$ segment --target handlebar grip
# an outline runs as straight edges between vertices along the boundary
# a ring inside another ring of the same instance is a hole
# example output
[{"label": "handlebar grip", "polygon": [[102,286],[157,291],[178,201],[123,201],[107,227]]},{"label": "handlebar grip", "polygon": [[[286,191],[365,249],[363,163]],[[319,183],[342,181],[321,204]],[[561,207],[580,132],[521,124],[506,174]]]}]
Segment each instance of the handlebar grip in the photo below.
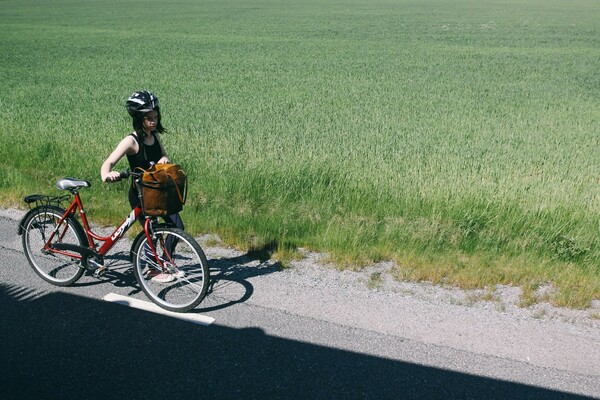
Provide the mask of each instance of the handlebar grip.
[{"label": "handlebar grip", "polygon": [[[119,179],[115,181],[114,182],[121,181],[119,180],[127,179],[131,174],[129,170],[124,170],[119,173]],[[105,179],[104,182],[108,183],[113,182],[109,179]]]}]

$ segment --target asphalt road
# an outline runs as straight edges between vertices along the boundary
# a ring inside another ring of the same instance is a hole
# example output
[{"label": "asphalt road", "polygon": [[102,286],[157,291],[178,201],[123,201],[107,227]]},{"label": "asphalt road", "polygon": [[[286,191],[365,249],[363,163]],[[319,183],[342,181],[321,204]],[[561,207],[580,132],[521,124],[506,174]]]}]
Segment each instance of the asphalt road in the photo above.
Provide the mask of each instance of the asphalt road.
[{"label": "asphalt road", "polygon": [[293,307],[283,306],[304,299],[292,289],[288,294],[272,288],[277,297],[259,301],[269,288],[267,277],[282,277],[279,267],[248,256],[213,259],[210,263],[216,279],[214,291],[195,312],[216,319],[212,325],[204,326],[103,301],[105,294],[114,293],[145,300],[126,261],[127,245],[118,248],[112,258],[112,269],[102,281],[86,275],[70,288],[58,288],[45,283],[30,268],[22,252],[15,218],[5,213],[0,218],[0,316],[3,325],[0,331],[0,392],[3,399],[138,399],[170,398],[211,399],[562,399],[600,398],[600,377],[593,368],[545,366],[458,346],[448,346],[417,340],[411,335],[339,319],[323,317],[323,312],[296,312]]}]

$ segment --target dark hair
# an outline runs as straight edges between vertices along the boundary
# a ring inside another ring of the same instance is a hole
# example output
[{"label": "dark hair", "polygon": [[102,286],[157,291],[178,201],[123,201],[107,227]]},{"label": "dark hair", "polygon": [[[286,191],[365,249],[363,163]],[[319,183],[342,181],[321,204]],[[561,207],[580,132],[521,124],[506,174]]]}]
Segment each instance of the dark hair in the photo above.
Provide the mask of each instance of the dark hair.
[{"label": "dark hair", "polygon": [[[144,118],[147,113],[140,112],[132,114],[132,124],[135,131],[139,136],[143,136],[144,132],[143,127]],[[161,121],[161,117],[160,108],[157,106],[152,110],[157,112],[157,122],[156,131],[162,133],[166,131],[164,127],[162,126]]]}]

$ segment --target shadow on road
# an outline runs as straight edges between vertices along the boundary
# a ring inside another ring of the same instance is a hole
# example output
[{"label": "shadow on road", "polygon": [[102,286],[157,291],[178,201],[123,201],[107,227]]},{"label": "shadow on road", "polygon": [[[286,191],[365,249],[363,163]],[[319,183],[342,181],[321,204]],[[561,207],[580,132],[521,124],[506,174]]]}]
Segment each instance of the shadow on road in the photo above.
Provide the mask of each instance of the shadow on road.
[{"label": "shadow on road", "polygon": [[[261,258],[262,253],[258,254],[250,253],[230,258],[210,259],[208,263],[210,270],[211,278],[207,296],[199,308],[193,312],[199,313],[213,311],[226,308],[239,303],[245,303],[252,295],[255,289],[248,279],[255,277],[274,273],[281,270],[281,265],[277,262],[273,262]],[[73,287],[86,287],[106,284],[116,287],[129,289],[128,297],[141,292],[134,275],[128,251],[123,251],[106,256],[105,261],[109,268],[105,275],[99,278],[81,280],[73,285]],[[92,275],[91,271],[85,274]]]},{"label": "shadow on road", "polygon": [[281,265],[278,263],[272,263],[259,257],[254,254],[249,253],[241,256],[230,258],[215,259],[209,260],[211,280],[207,296],[196,312],[208,312],[226,308],[239,303],[244,303],[251,297],[254,292],[254,288],[249,279],[254,277],[267,275],[281,271]]},{"label": "shadow on road", "polygon": [[19,287],[0,284],[0,337],[3,348],[0,352],[0,388],[4,399],[230,399],[534,399],[581,399],[585,397],[375,357],[269,336],[259,329],[234,329],[217,326],[204,327],[162,316],[131,309],[124,306],[63,293],[41,294]]}]

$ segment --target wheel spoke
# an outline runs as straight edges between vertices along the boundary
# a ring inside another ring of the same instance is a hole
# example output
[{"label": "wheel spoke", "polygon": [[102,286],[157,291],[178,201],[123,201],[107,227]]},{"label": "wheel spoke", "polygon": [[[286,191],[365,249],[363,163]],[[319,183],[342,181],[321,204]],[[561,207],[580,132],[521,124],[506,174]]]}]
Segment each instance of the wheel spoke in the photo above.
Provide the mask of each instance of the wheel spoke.
[{"label": "wheel spoke", "polygon": [[[209,272],[205,256],[199,245],[188,233],[176,228],[162,227],[154,230],[154,238],[151,247],[145,236],[134,251],[134,265],[136,277],[142,289],[153,302],[166,309],[174,311],[186,311],[194,307],[201,302],[207,291],[209,276]],[[152,248],[156,248],[156,252],[152,252]]]},{"label": "wheel spoke", "polygon": [[[51,251],[46,248],[47,240],[52,239],[54,244],[58,242],[83,246],[87,245],[87,241],[79,224],[73,218],[67,218],[60,224],[64,210],[57,207],[41,207],[33,212],[24,224],[23,245],[28,261],[36,273],[45,280],[55,285],[64,286],[70,285],[81,277],[83,270],[80,261],[70,256]],[[61,232],[53,236],[52,232]]]}]

